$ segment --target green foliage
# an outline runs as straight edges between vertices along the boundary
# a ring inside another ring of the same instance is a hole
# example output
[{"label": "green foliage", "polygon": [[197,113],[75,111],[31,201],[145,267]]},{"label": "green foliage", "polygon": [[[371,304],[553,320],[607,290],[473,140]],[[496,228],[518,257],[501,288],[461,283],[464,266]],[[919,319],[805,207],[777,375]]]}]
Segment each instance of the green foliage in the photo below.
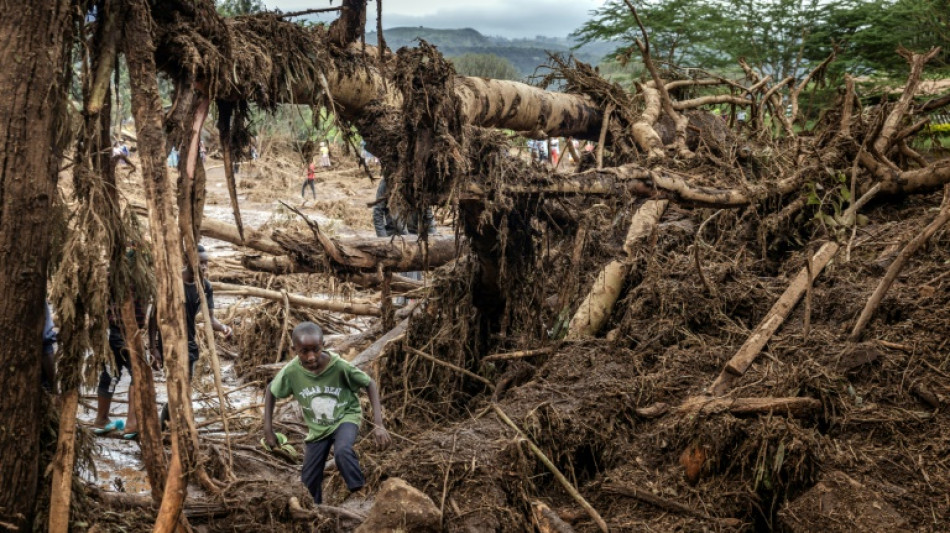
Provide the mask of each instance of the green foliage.
[{"label": "green foliage", "polygon": [[950,134],[950,122],[945,124],[932,124],[928,126],[928,131],[934,133],[939,133]]},{"label": "green foliage", "polygon": [[907,73],[907,62],[895,52],[901,46],[916,52],[923,52],[939,44],[945,48],[928,66],[928,72],[932,74],[945,75],[950,72],[950,54],[946,45],[950,40],[950,0],[886,0],[882,3],[862,0],[846,0],[828,4],[826,20],[817,29],[810,45],[820,54],[830,48],[828,44],[834,41],[844,47],[844,52],[836,68],[843,69],[859,74],[875,74],[902,77]]},{"label": "green foliage", "polygon": [[265,11],[266,8],[262,0],[216,0],[215,3],[218,13],[226,17],[259,13]]},{"label": "green foliage", "polygon": [[[843,47],[834,68],[860,74],[876,73],[901,76],[906,74],[907,62],[895,52],[899,45],[921,52],[939,44],[946,48],[930,66],[950,72],[950,0],[844,0],[837,2],[811,0],[633,0],[650,38],[653,58],[679,66],[712,69],[734,64],[742,56],[757,70],[778,80],[790,75],[798,77],[829,55],[835,44]],[[573,35],[583,42],[614,40],[624,44],[613,55],[622,59],[640,56],[633,40],[642,38],[635,20],[623,0],[609,0]]]},{"label": "green foliage", "polygon": [[520,80],[522,76],[517,68],[508,60],[502,57],[492,54],[478,54],[470,53],[449,59],[458,74],[464,76],[472,76],[489,78],[493,79],[516,80]]},{"label": "green foliage", "polygon": [[[755,68],[778,79],[800,71],[813,58],[803,57],[800,52],[808,37],[819,22],[825,8],[820,0],[674,0],[667,2],[656,0],[635,0],[634,4],[650,38],[652,55],[659,61],[680,66],[714,69],[735,65],[739,57],[744,57]],[[582,42],[601,40],[617,40],[626,44],[615,52],[615,57],[622,59],[639,56],[639,52],[633,43],[642,37],[633,15],[622,0],[612,0],[594,12],[594,17],[572,35]]]}]

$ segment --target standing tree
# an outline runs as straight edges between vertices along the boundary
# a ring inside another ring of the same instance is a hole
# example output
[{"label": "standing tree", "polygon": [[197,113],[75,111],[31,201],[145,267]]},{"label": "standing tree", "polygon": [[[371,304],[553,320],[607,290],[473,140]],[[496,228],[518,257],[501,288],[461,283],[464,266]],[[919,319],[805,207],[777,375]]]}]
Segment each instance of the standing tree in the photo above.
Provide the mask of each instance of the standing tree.
[{"label": "standing tree", "polygon": [[69,0],[41,2],[6,3],[0,22],[0,91],[4,96],[0,101],[0,203],[0,334],[4,346],[0,353],[0,366],[3,370],[2,387],[6,396],[0,408],[0,528],[29,531],[37,492],[40,425],[44,418],[41,408],[40,360],[47,273],[51,252],[51,209],[67,132],[66,91],[71,70],[67,45],[71,42],[78,5]]}]

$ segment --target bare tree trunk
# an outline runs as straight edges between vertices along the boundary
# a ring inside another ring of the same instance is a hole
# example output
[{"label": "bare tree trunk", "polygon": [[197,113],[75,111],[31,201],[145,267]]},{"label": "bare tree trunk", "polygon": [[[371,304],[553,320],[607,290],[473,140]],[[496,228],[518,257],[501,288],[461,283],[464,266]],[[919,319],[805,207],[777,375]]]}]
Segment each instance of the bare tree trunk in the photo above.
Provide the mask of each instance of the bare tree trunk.
[{"label": "bare tree trunk", "polygon": [[0,21],[0,112],[0,215],[0,308],[0,334],[4,348],[0,350],[1,386],[8,396],[0,404],[0,521],[7,527],[17,527],[24,531],[31,529],[38,479],[39,436],[41,420],[40,359],[48,262],[50,257],[50,209],[55,192],[61,155],[60,135],[66,126],[60,122],[65,118],[67,47],[73,30],[71,1],[56,0],[42,3],[26,2],[5,3]]},{"label": "bare tree trunk", "polygon": [[49,533],[65,533],[69,531],[69,520],[73,470],[75,457],[76,418],[78,407],[79,388],[74,388],[63,394],[59,426],[59,439],[56,455],[53,462],[53,473],[49,521]]},{"label": "bare tree trunk", "polygon": [[192,471],[198,446],[191,405],[186,332],[184,320],[184,288],[181,277],[182,262],[181,237],[174,209],[173,192],[166,168],[161,102],[158,90],[151,29],[153,25],[146,2],[142,0],[129,0],[125,8],[128,16],[124,41],[132,92],[132,108],[136,126],[148,206],[149,224],[157,284],[156,303],[168,376],[167,382],[172,440],[172,457],[155,531],[166,532],[177,528],[187,488],[187,475]]},{"label": "bare tree trunk", "polygon": [[133,401],[128,407],[135,410],[140,430],[139,444],[149,483],[152,490],[152,500],[157,504],[161,502],[166,478],[166,464],[159,421],[156,415],[158,411],[152,370],[145,360],[142,339],[143,332],[135,321],[135,306],[131,295],[123,302],[120,315],[122,319],[123,334],[129,353],[134,379],[133,385],[136,389]]}]

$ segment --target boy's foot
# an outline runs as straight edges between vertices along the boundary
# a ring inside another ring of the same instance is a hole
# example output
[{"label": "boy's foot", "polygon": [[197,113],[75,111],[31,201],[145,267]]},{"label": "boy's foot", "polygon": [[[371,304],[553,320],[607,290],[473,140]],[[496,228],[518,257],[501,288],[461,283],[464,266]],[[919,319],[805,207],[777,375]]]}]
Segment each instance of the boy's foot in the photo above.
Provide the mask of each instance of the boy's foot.
[{"label": "boy's foot", "polygon": [[103,435],[111,432],[116,430],[120,431],[124,429],[125,425],[124,420],[119,419],[117,420],[111,420],[104,426],[100,428],[94,428],[93,433],[97,435]]}]

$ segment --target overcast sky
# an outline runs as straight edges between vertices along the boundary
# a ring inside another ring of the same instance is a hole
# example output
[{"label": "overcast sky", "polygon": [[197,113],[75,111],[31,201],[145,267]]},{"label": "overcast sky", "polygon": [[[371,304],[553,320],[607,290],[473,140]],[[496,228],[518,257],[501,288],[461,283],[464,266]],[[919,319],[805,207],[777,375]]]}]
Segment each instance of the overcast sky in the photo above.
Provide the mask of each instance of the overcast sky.
[{"label": "overcast sky", "polygon": [[[486,35],[498,35],[510,38],[532,37],[539,35],[554,37],[565,37],[588,19],[590,11],[604,4],[606,0],[383,0],[383,28],[402,26],[423,26],[442,29],[473,28]],[[271,9],[278,8],[286,12],[330,6],[329,0],[265,0],[265,4]],[[371,27],[375,25],[376,4],[372,1],[368,7]],[[336,0],[333,5],[340,6],[340,0]],[[322,20],[333,20],[335,15]]]}]

